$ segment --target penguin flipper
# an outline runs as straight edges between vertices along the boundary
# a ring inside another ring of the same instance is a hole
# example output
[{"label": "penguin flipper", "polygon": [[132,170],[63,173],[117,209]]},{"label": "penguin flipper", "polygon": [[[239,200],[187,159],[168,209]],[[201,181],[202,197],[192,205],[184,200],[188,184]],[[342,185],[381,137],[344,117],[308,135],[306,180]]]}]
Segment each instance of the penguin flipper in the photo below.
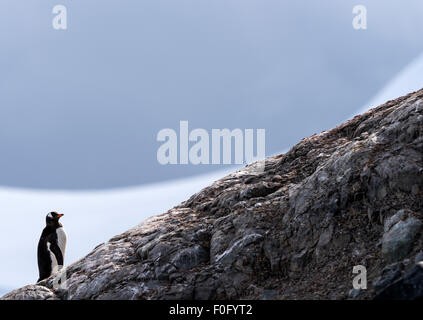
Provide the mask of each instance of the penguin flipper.
[{"label": "penguin flipper", "polygon": [[56,241],[51,241],[53,242],[49,242],[50,246],[51,253],[52,251],[55,256],[58,264],[58,266],[63,266],[64,261],[63,260],[63,256],[61,251]]}]

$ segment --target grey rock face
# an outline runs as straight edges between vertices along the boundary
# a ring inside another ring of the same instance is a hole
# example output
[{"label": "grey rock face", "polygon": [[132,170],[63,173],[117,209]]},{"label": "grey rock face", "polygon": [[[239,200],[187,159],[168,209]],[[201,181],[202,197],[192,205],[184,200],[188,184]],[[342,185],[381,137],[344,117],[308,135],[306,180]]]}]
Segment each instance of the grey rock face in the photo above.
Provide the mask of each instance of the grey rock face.
[{"label": "grey rock face", "polygon": [[381,292],[380,291],[388,286],[398,279],[402,277],[402,273],[404,269],[404,267],[403,263],[396,263],[389,265],[383,269],[379,277],[374,280],[373,282],[373,286],[376,291],[377,292]]},{"label": "grey rock face", "polygon": [[351,289],[349,292],[349,297],[352,298],[357,298],[360,294],[360,290],[358,289]]},{"label": "grey rock face", "polygon": [[56,300],[57,298],[53,291],[43,286],[33,285],[29,285],[19,289],[11,292],[3,296],[2,299],[3,300]]},{"label": "grey rock face", "polygon": [[[304,139],[285,154],[266,159],[264,172],[257,172],[252,165],[224,177],[164,214],[150,218],[139,225],[95,248],[89,255],[65,268],[67,282],[61,287],[56,286],[54,276],[34,286],[28,286],[9,293],[3,299],[261,299],[369,299],[375,297],[376,291],[385,290],[400,281],[405,287],[410,283],[419,288],[419,271],[414,269],[414,262],[423,246],[421,227],[423,213],[423,89],[379,106],[333,129]],[[369,290],[352,291],[353,269],[356,265],[366,266]],[[389,261],[402,260],[401,267],[388,267]],[[410,297],[420,294],[417,289]]]},{"label": "grey rock face", "polygon": [[416,256],[415,259],[415,263],[418,264],[419,262],[423,262],[423,252],[420,251]]},{"label": "grey rock face", "polygon": [[418,263],[410,270],[399,280],[382,290],[379,294],[375,296],[375,300],[410,300],[421,299],[423,296],[423,263]]},{"label": "grey rock face", "polygon": [[382,247],[382,256],[390,263],[405,258],[412,248],[414,240],[421,230],[422,222],[414,217],[407,217],[404,210],[402,210],[386,221],[385,226],[385,232],[383,236]]}]

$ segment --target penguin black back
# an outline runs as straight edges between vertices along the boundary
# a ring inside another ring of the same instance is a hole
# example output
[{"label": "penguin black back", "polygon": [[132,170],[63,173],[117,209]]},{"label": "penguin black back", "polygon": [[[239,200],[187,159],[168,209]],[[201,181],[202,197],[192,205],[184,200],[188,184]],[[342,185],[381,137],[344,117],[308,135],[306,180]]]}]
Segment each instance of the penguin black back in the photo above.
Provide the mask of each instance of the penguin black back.
[{"label": "penguin black back", "polygon": [[63,266],[66,246],[66,236],[62,224],[58,221],[63,215],[56,212],[50,212],[46,217],[46,226],[42,232],[38,245],[37,254],[38,259],[39,277],[38,282],[47,278],[54,272],[56,268]]}]

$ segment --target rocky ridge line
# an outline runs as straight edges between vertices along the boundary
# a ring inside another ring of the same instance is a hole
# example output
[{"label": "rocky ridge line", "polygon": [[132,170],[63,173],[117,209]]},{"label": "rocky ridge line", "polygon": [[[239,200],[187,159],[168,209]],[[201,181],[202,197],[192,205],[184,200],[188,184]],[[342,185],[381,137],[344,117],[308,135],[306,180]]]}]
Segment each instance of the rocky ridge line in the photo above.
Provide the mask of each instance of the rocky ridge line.
[{"label": "rocky ridge line", "polygon": [[[65,289],[53,289],[54,276],[36,285],[27,286],[5,295],[2,299],[373,299],[412,299],[423,296],[422,231],[423,207],[423,89],[384,104],[352,119],[331,130],[305,138],[285,154],[265,159],[265,171],[257,174],[252,164],[217,181],[166,213],[154,217],[96,247],[90,254],[66,268],[67,280]],[[352,290],[353,268],[356,264],[367,267],[368,289],[364,290]]]}]

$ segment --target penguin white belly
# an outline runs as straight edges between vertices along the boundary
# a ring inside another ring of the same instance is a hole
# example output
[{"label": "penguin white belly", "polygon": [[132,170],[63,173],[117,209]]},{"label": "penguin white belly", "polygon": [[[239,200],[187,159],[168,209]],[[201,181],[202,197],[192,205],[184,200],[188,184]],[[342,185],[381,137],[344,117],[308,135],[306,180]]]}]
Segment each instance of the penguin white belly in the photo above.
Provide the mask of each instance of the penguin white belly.
[{"label": "penguin white belly", "polygon": [[59,227],[61,228],[56,229],[57,238],[58,242],[58,245],[61,251],[63,258],[63,262],[65,259],[65,254],[67,238],[65,231],[63,227]]}]

